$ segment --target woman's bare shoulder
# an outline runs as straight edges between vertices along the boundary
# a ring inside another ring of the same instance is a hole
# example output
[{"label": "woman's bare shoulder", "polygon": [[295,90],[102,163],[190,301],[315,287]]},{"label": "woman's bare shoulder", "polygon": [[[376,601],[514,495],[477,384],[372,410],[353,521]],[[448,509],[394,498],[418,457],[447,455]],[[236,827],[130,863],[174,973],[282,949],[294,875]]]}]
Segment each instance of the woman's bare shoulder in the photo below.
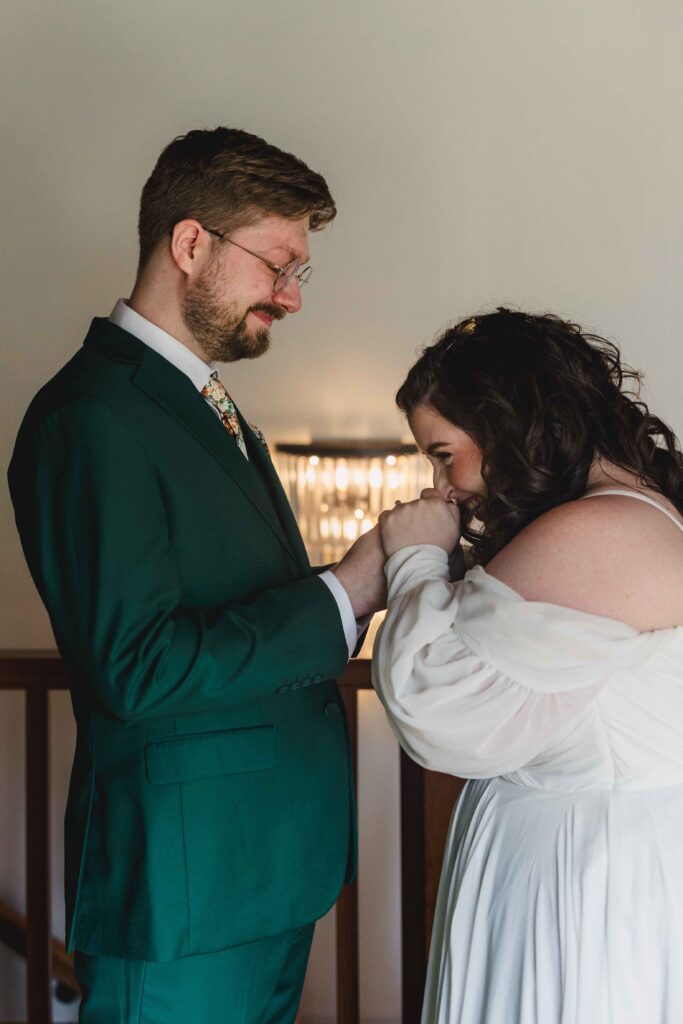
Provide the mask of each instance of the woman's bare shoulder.
[{"label": "woman's bare shoulder", "polygon": [[487,572],[505,583],[528,600],[554,603],[623,621],[641,630],[654,629],[683,624],[683,531],[659,510],[644,502],[627,496],[605,494],[598,497],[566,503],[546,512],[522,531],[487,565]]}]

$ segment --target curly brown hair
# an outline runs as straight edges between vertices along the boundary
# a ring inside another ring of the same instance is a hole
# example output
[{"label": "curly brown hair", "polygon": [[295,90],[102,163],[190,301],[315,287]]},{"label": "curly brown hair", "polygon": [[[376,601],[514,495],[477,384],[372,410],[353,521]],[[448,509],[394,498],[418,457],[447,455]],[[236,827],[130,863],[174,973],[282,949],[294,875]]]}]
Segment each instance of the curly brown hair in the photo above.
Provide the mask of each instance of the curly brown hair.
[{"label": "curly brown hair", "polygon": [[622,363],[616,344],[551,314],[533,315],[500,307],[495,312],[459,321],[423,352],[396,395],[397,404],[407,415],[416,405],[425,403],[471,436],[482,452],[482,474],[488,493],[477,511],[483,526],[475,529],[471,512],[463,515],[463,537],[472,543],[474,559],[484,565],[533,519],[555,506],[578,498],[586,491],[588,475],[597,456],[637,475],[640,481],[668,498],[683,514],[683,458],[673,431],[639,399],[640,374]]},{"label": "curly brown hair", "polygon": [[227,234],[268,215],[277,215],[293,219],[310,215],[310,230],[319,230],[336,216],[336,207],[324,178],[296,157],[240,129],[219,127],[212,130],[194,130],[173,140],[162,152],[142,191],[138,224],[140,250],[138,273],[142,270],[159,241],[181,220],[192,217]]}]

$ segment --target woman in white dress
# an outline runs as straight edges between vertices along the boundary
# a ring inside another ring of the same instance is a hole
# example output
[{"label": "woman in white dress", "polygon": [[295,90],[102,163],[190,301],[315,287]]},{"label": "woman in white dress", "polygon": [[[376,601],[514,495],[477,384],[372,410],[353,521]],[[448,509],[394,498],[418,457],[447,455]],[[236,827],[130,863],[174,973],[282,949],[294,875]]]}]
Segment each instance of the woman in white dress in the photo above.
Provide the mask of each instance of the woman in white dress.
[{"label": "woman in white dress", "polygon": [[[683,462],[672,431],[623,388],[637,376],[622,367],[615,346],[560,320],[503,310],[459,323],[423,353],[397,395],[419,446],[434,464],[434,489],[382,515],[380,526],[387,559],[388,613],[375,646],[374,681],[402,747],[423,766],[469,779],[453,815],[444,858],[428,972],[422,1024],[681,1024],[683,1020]],[[471,568],[458,583],[449,578],[449,558],[462,535],[471,543]]]}]

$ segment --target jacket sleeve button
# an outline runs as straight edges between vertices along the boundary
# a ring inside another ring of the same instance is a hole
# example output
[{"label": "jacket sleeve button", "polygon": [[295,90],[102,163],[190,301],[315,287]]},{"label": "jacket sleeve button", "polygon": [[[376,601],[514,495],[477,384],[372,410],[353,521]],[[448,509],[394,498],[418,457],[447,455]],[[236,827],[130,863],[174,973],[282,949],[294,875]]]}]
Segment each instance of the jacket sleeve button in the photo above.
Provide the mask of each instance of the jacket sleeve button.
[{"label": "jacket sleeve button", "polygon": [[324,710],[324,714],[330,719],[337,717],[340,713],[340,706],[336,703],[330,703],[325,706]]}]

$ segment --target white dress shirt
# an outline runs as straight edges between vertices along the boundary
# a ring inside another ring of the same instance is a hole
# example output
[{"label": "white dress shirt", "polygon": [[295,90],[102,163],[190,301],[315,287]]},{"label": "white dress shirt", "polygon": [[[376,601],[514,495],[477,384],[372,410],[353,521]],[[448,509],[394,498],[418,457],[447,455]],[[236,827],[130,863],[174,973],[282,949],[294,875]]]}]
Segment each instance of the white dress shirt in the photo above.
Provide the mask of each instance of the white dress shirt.
[{"label": "white dress shirt", "polygon": [[[132,309],[123,299],[119,299],[109,317],[110,321],[141,341],[189,377],[200,393],[217,367],[214,362],[207,363],[182,343]],[[321,573],[319,577],[329,589],[337,603],[350,657],[355,647],[359,636],[367,624],[367,620],[357,623],[354,616],[350,600],[344,587],[330,570]],[[207,405],[219,416],[218,411],[213,404],[207,401]]]}]

